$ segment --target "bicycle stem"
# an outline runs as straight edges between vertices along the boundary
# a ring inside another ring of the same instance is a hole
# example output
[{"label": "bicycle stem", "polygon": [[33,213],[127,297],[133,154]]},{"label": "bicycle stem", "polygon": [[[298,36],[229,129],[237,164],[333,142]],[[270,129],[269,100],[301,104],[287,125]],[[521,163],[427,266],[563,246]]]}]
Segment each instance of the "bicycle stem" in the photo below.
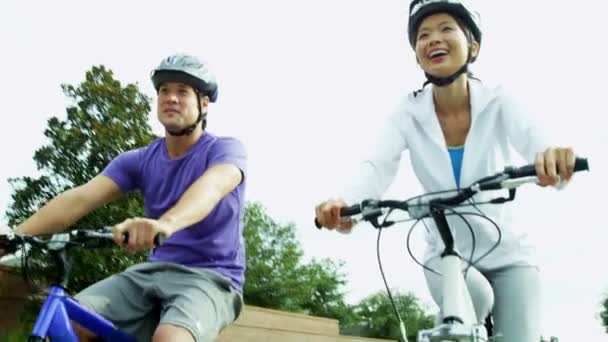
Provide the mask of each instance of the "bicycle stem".
[{"label": "bicycle stem", "polygon": [[475,324],[476,318],[473,306],[471,301],[465,301],[464,298],[470,298],[467,287],[461,272],[461,259],[455,249],[454,238],[450,230],[445,213],[445,209],[441,208],[435,203],[431,203],[431,215],[436,224],[441,237],[444,243],[445,247],[444,251],[441,255],[441,265],[443,300],[442,306],[443,312],[443,322],[446,323],[458,322],[467,325]]},{"label": "bicycle stem", "polygon": [[67,289],[68,284],[69,280],[69,276],[71,269],[71,263],[68,257],[65,249],[58,250],[50,250],[50,253],[54,260],[56,265],[59,267],[59,275],[57,279],[57,285],[65,289]]}]

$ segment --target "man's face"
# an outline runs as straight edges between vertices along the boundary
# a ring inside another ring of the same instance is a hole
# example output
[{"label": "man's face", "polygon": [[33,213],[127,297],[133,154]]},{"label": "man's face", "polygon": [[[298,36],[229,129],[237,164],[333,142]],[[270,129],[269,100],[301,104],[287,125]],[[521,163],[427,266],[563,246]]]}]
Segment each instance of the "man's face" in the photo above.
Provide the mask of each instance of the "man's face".
[{"label": "man's face", "polygon": [[[191,86],[177,82],[165,82],[159,88],[158,93],[157,106],[158,118],[161,123],[167,130],[174,131],[178,131],[194,123],[198,119],[199,111],[197,97],[198,95]],[[206,97],[201,98],[201,106],[204,113],[206,110],[207,104]]]}]

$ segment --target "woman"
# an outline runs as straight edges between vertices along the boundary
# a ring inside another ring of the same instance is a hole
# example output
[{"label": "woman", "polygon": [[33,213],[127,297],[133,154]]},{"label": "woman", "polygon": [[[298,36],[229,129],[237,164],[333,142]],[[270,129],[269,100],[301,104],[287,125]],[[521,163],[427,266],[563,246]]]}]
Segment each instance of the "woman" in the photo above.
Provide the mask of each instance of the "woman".
[{"label": "woman", "polygon": [[[482,35],[477,14],[459,1],[451,0],[415,0],[411,3],[408,29],[409,40],[427,80],[423,88],[403,98],[400,105],[388,121],[375,149],[361,165],[360,174],[351,189],[339,199],[328,200],[316,206],[316,219],[323,227],[349,233],[353,225],[352,221],[339,217],[340,208],[368,198],[380,198],[393,180],[400,163],[401,152],[408,151],[413,169],[426,192],[452,189],[503,170],[505,166],[515,164],[510,146],[531,163],[535,163],[540,186],[557,185],[560,181],[569,181],[572,175],[575,155],[571,148],[552,148],[514,101],[499,88],[490,88],[468,75],[468,67],[479,55]],[[502,239],[499,247],[472,267],[467,274],[467,285],[474,301],[476,315],[481,323],[492,310],[495,332],[502,335],[502,342],[538,342],[540,338],[540,276],[534,247],[529,241],[525,225],[516,223],[508,204],[498,205],[479,205],[476,209],[495,221],[501,229]],[[468,217],[475,234],[474,260],[489,250],[497,241],[497,232],[487,220]],[[424,263],[431,269],[438,269],[443,244],[432,222],[427,222],[427,249]],[[460,255],[468,259],[473,248],[470,232],[460,219],[450,216],[449,222],[456,239],[456,246]],[[425,270],[427,285],[435,301],[441,304],[441,275]],[[484,196],[478,195],[474,200],[482,201]]]}]

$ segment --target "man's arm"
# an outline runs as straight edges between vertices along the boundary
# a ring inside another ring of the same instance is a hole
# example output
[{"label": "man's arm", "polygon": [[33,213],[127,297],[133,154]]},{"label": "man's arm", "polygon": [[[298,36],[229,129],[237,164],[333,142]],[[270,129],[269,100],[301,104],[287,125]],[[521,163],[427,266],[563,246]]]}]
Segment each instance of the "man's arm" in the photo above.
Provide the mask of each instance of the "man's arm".
[{"label": "man's arm", "polygon": [[212,211],[221,199],[236,188],[242,181],[243,175],[240,169],[232,163],[220,163],[210,168],[185,191],[176,204],[157,220],[145,218],[130,218],[116,225],[114,231],[114,239],[117,244],[123,244],[123,233],[128,232],[130,237],[125,247],[133,252],[154,247],[154,236],[159,233],[168,237],[176,232],[202,220]]},{"label": "man's arm", "polygon": [[115,182],[109,178],[103,175],[98,175],[87,183],[64,192],[58,195],[50,201],[33,215],[16,227],[16,234],[31,235],[52,234],[62,231],[75,223],[81,218],[90,212],[116,198],[121,194],[121,190]]},{"label": "man's arm", "polygon": [[184,192],[179,201],[169,210],[159,218],[159,221],[165,225],[169,234],[173,233],[189,226],[204,219],[215,207],[221,199],[236,188],[241,182],[243,178],[241,170],[235,165],[228,163],[222,163],[214,166],[209,169]]}]

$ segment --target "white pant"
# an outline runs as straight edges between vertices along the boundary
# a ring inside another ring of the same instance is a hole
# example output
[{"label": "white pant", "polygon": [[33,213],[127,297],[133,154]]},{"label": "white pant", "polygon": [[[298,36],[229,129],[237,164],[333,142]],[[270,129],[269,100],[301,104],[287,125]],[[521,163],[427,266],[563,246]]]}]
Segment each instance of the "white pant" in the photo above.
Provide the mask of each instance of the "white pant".
[{"label": "white pant", "polygon": [[[540,331],[541,314],[540,279],[538,268],[531,266],[512,266],[490,271],[481,272],[472,267],[467,272],[466,283],[472,299],[478,320],[483,323],[491,310],[494,320],[494,335],[502,336],[494,341],[501,342],[538,342],[541,336]],[[442,277],[425,269],[427,285],[435,302],[439,305],[442,301]],[[428,261],[427,266],[435,271],[440,271],[440,257]]]}]

